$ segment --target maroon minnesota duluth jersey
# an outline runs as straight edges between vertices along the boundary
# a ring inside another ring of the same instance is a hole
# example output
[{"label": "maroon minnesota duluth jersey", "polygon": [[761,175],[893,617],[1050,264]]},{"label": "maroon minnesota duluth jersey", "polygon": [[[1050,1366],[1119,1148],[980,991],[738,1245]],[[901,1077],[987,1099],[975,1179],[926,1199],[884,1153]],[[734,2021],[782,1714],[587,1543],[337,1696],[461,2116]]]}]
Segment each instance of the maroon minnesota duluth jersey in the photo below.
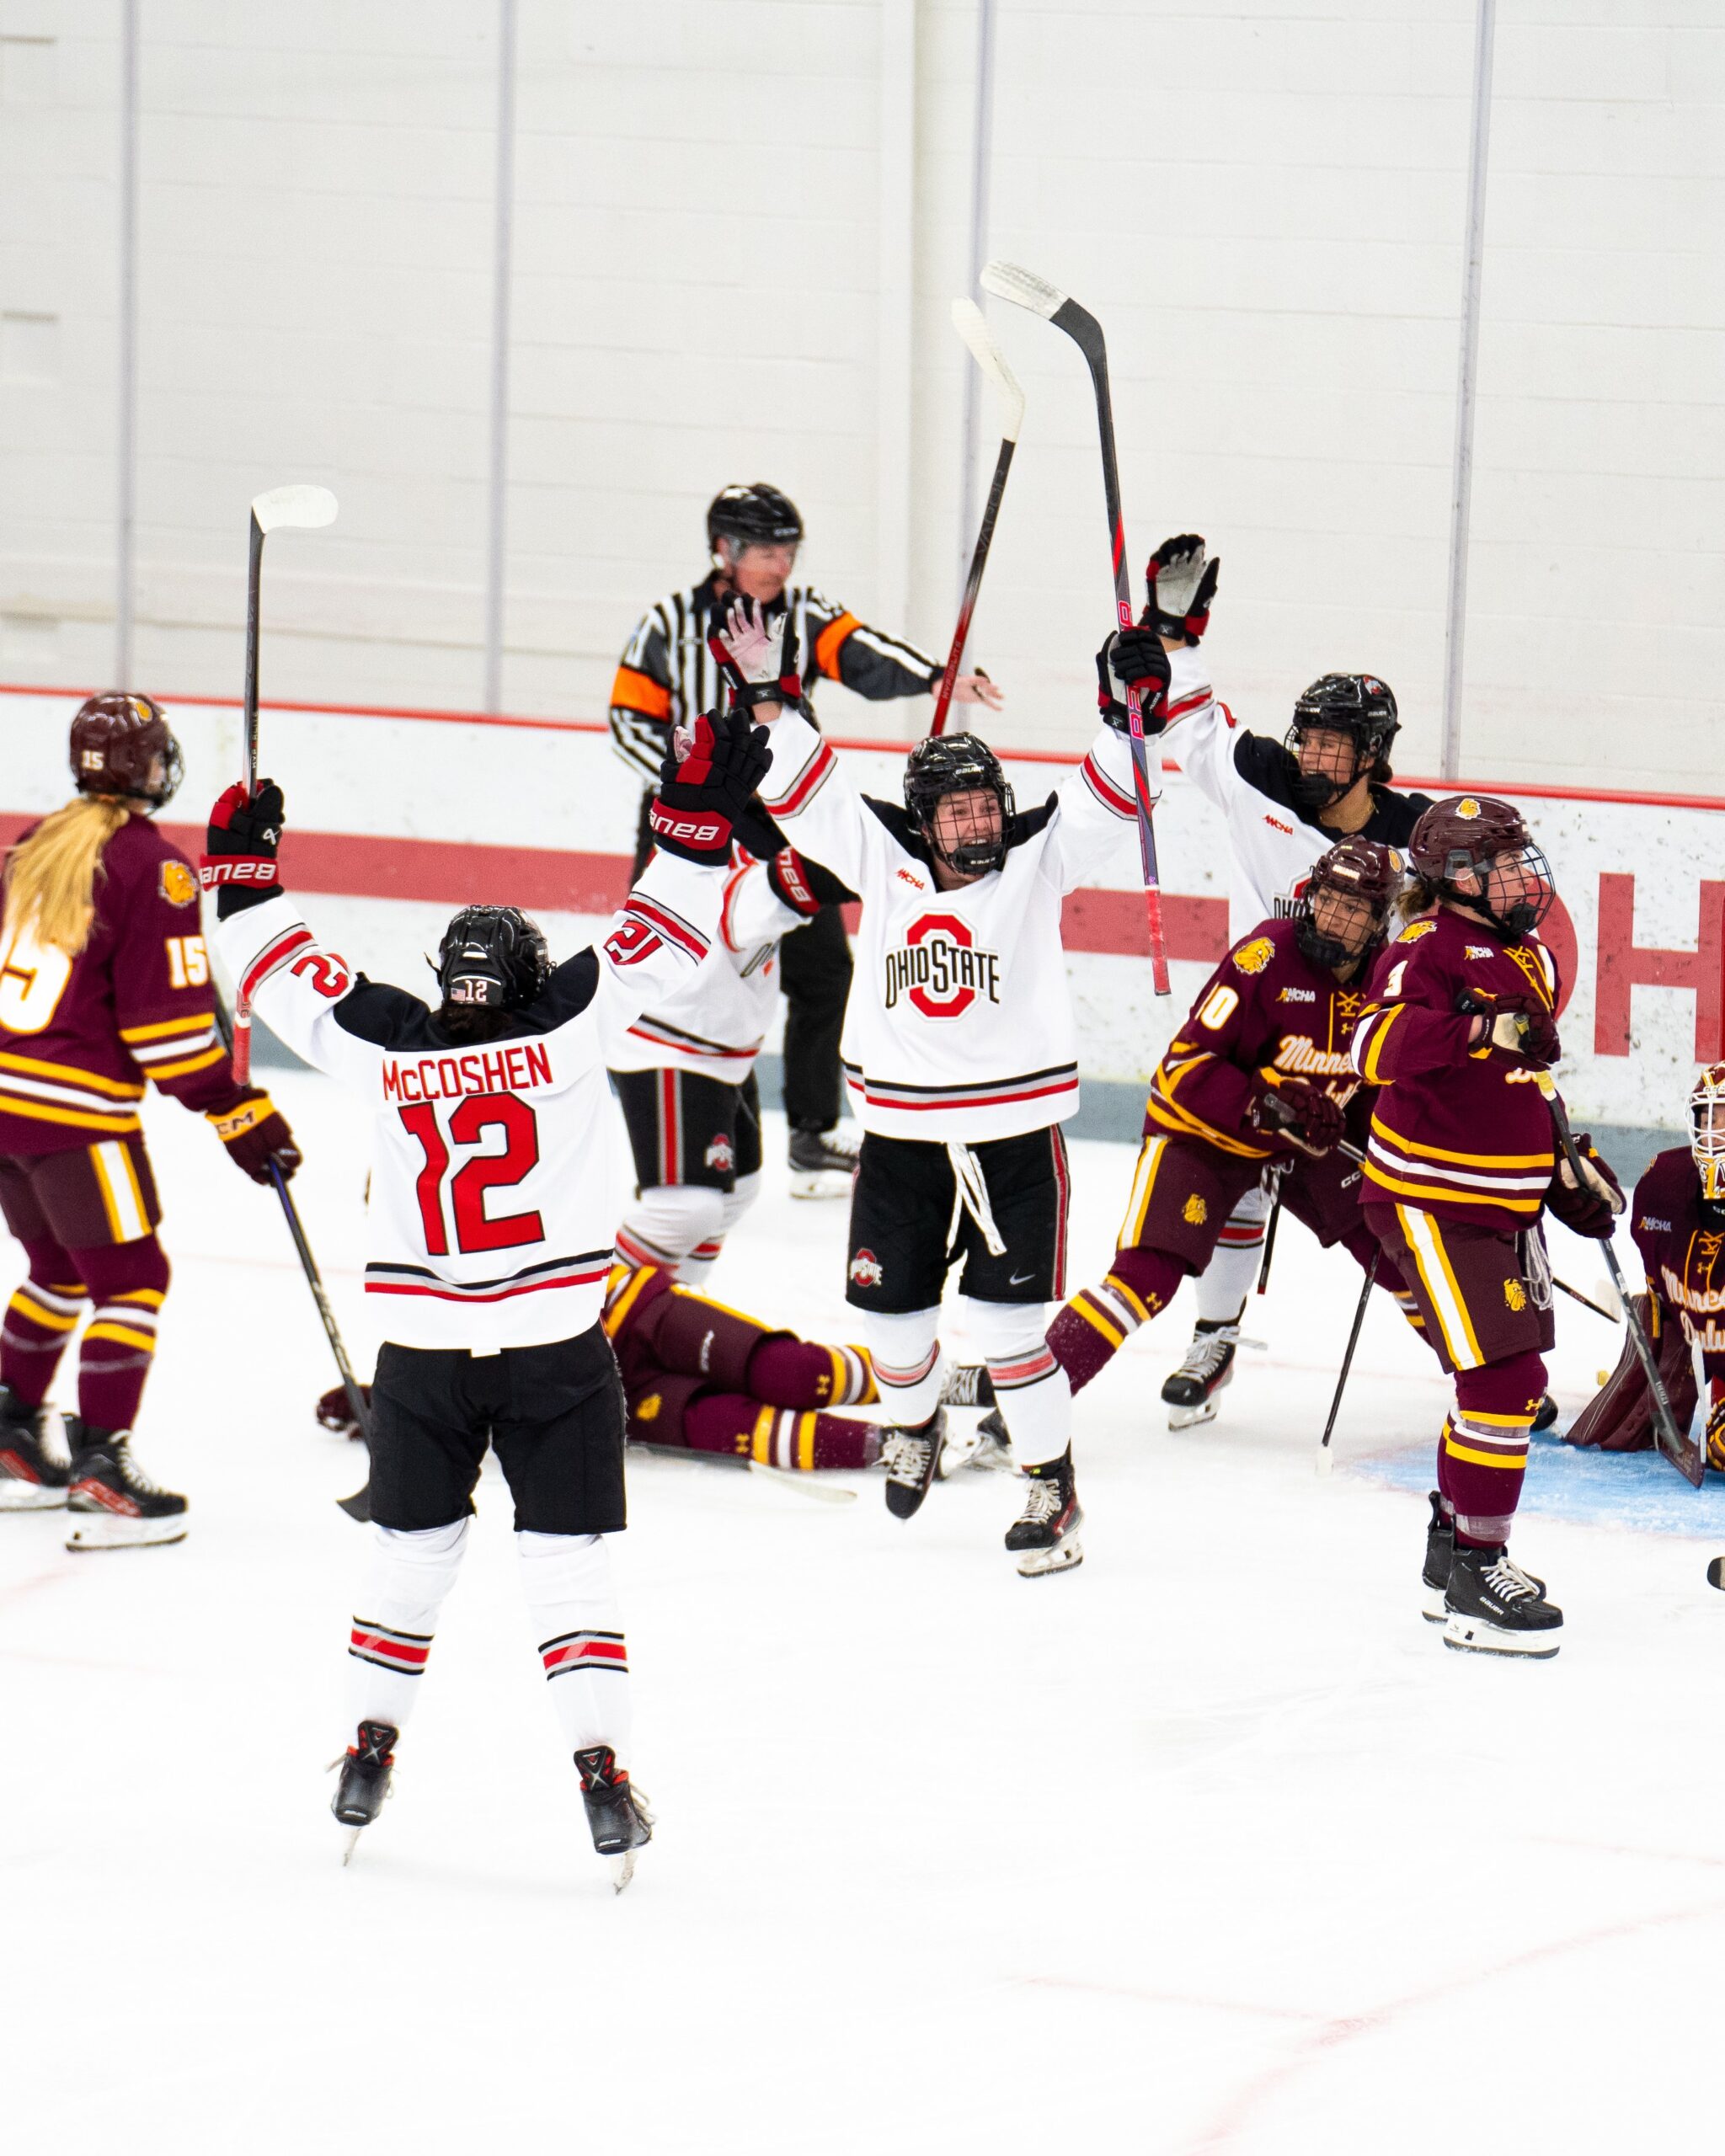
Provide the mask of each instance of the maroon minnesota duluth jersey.
[{"label": "maroon minnesota duluth jersey", "polygon": [[95,919],[84,948],[75,958],[36,942],[29,922],[7,920],[0,932],[0,1154],[29,1155],[61,1150],[140,1130],[138,1107],[147,1080],[195,1110],[225,1109],[237,1096],[227,1054],[217,1034],[195,873],[184,857],[147,818],[134,814],[107,841],[95,883]]},{"label": "maroon minnesota duluth jersey", "polygon": [[1237,1157],[1266,1161],[1285,1157],[1291,1149],[1247,1120],[1258,1073],[1273,1084],[1289,1078],[1305,1079],[1346,1104],[1360,1085],[1348,1049],[1365,1000],[1359,984],[1343,985],[1330,970],[1316,965],[1300,951],[1294,920],[1269,920],[1234,945],[1205,985],[1153,1077],[1146,1106],[1146,1129],[1200,1140]]},{"label": "maroon minnesota duluth jersey", "polygon": [[1373,1113],[1361,1195],[1363,1203],[1403,1203],[1439,1218],[1511,1233],[1537,1219],[1556,1166],[1551,1119],[1541,1083],[1544,1075],[1521,1057],[1490,1045],[1468,1046],[1473,1017],[1459,1006],[1466,992],[1478,995],[1482,1008],[1500,995],[1534,993],[1553,1010],[1560,990],[1555,961],[1535,935],[1509,943],[1479,922],[1445,910],[1411,922],[1378,957],[1353,1048],[1354,1065],[1368,1083],[1380,1087]]},{"label": "maroon minnesota duluth jersey", "polygon": [[1699,1175],[1688,1148],[1680,1146],[1658,1154],[1636,1185],[1631,1207],[1632,1231],[1643,1263],[1657,1319],[1674,1314],[1711,1381],[1725,1380],[1725,1207],[1703,1207]]}]

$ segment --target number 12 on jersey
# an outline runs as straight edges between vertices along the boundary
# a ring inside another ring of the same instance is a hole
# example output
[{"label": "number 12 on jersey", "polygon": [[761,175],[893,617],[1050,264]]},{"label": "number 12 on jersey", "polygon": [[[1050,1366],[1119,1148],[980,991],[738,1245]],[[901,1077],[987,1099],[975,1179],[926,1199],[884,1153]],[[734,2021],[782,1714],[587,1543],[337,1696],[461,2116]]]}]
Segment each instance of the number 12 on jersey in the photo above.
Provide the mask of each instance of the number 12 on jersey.
[{"label": "number 12 on jersey", "polygon": [[[532,1107],[513,1094],[471,1095],[460,1101],[448,1118],[446,1138],[434,1105],[422,1102],[398,1108],[401,1122],[423,1152],[425,1163],[414,1183],[429,1257],[449,1256],[452,1226],[455,1249],[464,1255],[514,1248],[543,1241],[544,1230],[537,1211],[493,1215],[487,1212],[487,1192],[520,1184],[538,1163],[540,1154],[537,1118]],[[494,1130],[502,1132],[502,1147],[475,1151]],[[465,1150],[467,1157],[457,1161],[453,1149]]]}]

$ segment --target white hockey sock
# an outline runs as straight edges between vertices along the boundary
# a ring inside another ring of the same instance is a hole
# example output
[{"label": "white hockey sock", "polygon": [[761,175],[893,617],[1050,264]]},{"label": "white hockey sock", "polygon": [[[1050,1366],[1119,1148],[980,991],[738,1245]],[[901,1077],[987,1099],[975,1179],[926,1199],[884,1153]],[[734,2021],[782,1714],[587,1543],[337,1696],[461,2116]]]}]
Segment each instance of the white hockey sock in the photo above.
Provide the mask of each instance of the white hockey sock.
[{"label": "white hockey sock", "polygon": [[615,1241],[620,1261],[630,1265],[655,1264],[692,1284],[697,1284],[717,1256],[723,1235],[725,1196],[715,1188],[688,1185],[646,1187],[626,1212]]},{"label": "white hockey sock", "polygon": [[633,1720],[627,1650],[606,1538],[597,1535],[562,1535],[521,1531],[516,1535],[523,1588],[553,1698],[570,1752],[601,1744],[610,1745],[621,1764],[627,1764]]},{"label": "white hockey sock", "polygon": [[677,1276],[682,1283],[697,1289],[703,1286],[722,1251],[726,1237],[758,1198],[761,1180],[759,1171],[737,1179],[733,1192],[723,1194],[718,1232],[700,1243],[677,1264]]},{"label": "white hockey sock", "polygon": [[1045,1342],[1046,1305],[989,1303],[963,1296],[960,1301],[965,1332],[987,1364],[995,1388],[996,1405],[1022,1465],[1039,1465],[1062,1455],[1070,1445],[1072,1424],[1072,1396],[1068,1376]]},{"label": "white hockey sock", "polygon": [[396,1530],[373,1524],[368,1566],[350,1634],[352,1723],[373,1719],[402,1729],[417,1695],[441,1608],[460,1568],[470,1523],[467,1518],[430,1530]]},{"label": "white hockey sock", "polygon": [[1214,1325],[1238,1323],[1247,1298],[1255,1286],[1261,1262],[1269,1205],[1263,1191],[1256,1187],[1244,1194],[1227,1219],[1210,1263],[1195,1284],[1198,1319]]},{"label": "white hockey sock", "polygon": [[938,1405],[944,1363],[937,1337],[938,1307],[906,1314],[863,1313],[863,1328],[882,1403],[884,1422],[907,1428],[919,1427],[933,1415]]}]

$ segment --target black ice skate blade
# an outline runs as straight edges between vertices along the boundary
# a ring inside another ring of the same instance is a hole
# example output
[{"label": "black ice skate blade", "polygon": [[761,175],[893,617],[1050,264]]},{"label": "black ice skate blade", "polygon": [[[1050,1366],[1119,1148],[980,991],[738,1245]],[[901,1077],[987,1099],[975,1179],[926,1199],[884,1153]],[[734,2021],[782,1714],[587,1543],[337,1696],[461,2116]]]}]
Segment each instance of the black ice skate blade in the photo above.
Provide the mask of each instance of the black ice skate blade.
[{"label": "black ice skate blade", "polygon": [[1717,1556],[1709,1562],[1706,1577],[1709,1584],[1716,1589],[1725,1590],[1725,1556]]}]

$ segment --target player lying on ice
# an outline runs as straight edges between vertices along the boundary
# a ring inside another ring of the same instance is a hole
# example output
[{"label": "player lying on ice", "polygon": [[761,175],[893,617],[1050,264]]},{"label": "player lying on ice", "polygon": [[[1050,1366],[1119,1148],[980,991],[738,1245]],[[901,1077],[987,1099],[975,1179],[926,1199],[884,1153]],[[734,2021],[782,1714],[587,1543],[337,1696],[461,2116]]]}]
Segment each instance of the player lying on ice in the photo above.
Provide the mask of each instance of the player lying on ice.
[{"label": "player lying on ice", "polygon": [[[1168,1306],[1185,1278],[1203,1273],[1242,1193],[1273,1169],[1284,1206],[1327,1246],[1340,1242],[1364,1268],[1376,1248],[1357,1210],[1358,1166],[1336,1147],[1344,1136],[1363,1147],[1370,1113],[1348,1050],[1363,1003],[1362,981],[1385,937],[1402,878],[1399,859],[1386,847],[1353,838],[1330,848],[1312,868],[1294,918],[1263,921],[1232,948],[1201,991],[1151,1082],[1142,1145],[1114,1258],[1102,1282],[1077,1294],[1055,1317],[1047,1339],[1075,1394],[1090,1382],[1142,1324]],[[1007,1537],[1028,1577],[1081,1562],[1079,1508],[1067,1432],[1060,1432],[1060,1450],[1027,1466],[1033,1483],[1024,1516]],[[1414,1314],[1394,1266],[1380,1263],[1376,1281]]]},{"label": "player lying on ice", "polygon": [[[1689,1097],[1690,1145],[1659,1153],[1637,1182],[1629,1204],[1629,1224],[1645,1270],[1647,1295],[1635,1299],[1680,1432],[1690,1428],[1699,1401],[1706,1400],[1705,1456],[1709,1468],[1725,1472],[1725,1065],[1715,1063],[1699,1073]],[[1618,1365],[1603,1388],[1565,1433],[1567,1443],[1613,1451],[1643,1450],[1654,1445],[1652,1399],[1633,1344],[1626,1337]]]},{"label": "player lying on ice", "polygon": [[1502,800],[1464,795],[1439,801],[1423,813],[1411,841],[1413,920],[1378,958],[1351,1051],[1360,1075],[1378,1088],[1359,1196],[1366,1223],[1417,1299],[1431,1342],[1454,1380],[1455,1405],[1440,1433],[1423,1574],[1424,1613],[1457,1650],[1551,1657],[1562,1618],[1541,1582],[1509,1558],[1507,1543],[1525,1475],[1529,1436],[1545,1392],[1544,1350],[1553,1345],[1552,1289],[1541,1219],[1546,1209],[1577,1234],[1607,1238],[1624,1202],[1614,1176],[1583,1134],[1578,1136],[1586,1187],[1557,1168],[1546,1073],[1559,1058],[1557,966],[1535,931],[1557,896],[1548,867],[1519,812]]},{"label": "player lying on ice", "polygon": [[494,1444],[510,1487],[525,1594],[566,1738],[573,1748],[593,1841],[623,1886],[652,1823],[626,1772],[630,1718],[627,1653],[605,1538],[625,1528],[623,1399],[601,1314],[616,1219],[608,1201],[611,1119],[602,1042],[700,964],[718,918],[732,825],[768,761],[760,732],[732,718],[697,724],[683,761],[668,754],[653,815],[657,849],[602,942],[553,969],[538,932],[514,909],[468,908],[457,917],[439,952],[440,1006],[365,978],[319,944],[279,886],[280,788],[229,789],[212,810],[203,875],[217,891],[218,948],[244,995],[289,1046],[358,1096],[372,1119],[366,1292],[381,1299],[385,1335],[373,1387],[371,1561],[350,1635],[355,1726],[332,1809],[354,1835],[375,1818],[389,1787],[393,1748],[421,1684],[440,1611],[459,1569],[483,1454]]},{"label": "player lying on ice", "polygon": [[972,734],[928,738],[911,752],[901,805],[863,797],[829,744],[800,716],[794,653],[783,623],[736,601],[718,639],[745,678],[744,702],[769,723],[772,760],[761,801],[804,857],[820,862],[862,896],[862,913],[841,1049],[853,1109],[865,1132],[850,1219],[846,1299],[858,1310],[890,1428],[884,1451],[888,1508],[902,1519],[916,1513],[939,1469],[945,1436],[938,1310],[949,1264],[958,1263],[965,1327],[990,1370],[1001,1415],[1019,1452],[1039,1460],[1071,1414],[1066,1379],[1043,1340],[1048,1304],[1063,1294],[1069,1179],[1060,1125],[1078,1107],[1076,1043],[1060,935],[1063,895],[1130,848],[1136,832],[1123,698],[1083,762],[1044,803],[1021,815],[993,752]]},{"label": "player lying on ice", "polygon": [[[72,722],[70,746],[77,797],[25,831],[7,858],[0,947],[0,1212],[26,1255],[29,1273],[8,1303],[0,1331],[0,1511],[68,1508],[68,1548],[77,1550],[178,1542],[188,1533],[188,1501],[144,1476],[131,1449],[169,1284],[169,1264],[155,1233],[162,1212],[138,1113],[148,1083],[209,1122],[240,1171],[260,1183],[292,1176],[301,1157],[287,1125],[260,1089],[238,1085],[218,1029],[192,866],[152,820],[179,783],[182,755],[162,710],[150,697],[115,692],[87,699]],[[65,1417],[71,1464],[59,1462],[44,1446],[45,1401],[87,1302],[93,1305],[77,1349],[77,1415]]]}]

